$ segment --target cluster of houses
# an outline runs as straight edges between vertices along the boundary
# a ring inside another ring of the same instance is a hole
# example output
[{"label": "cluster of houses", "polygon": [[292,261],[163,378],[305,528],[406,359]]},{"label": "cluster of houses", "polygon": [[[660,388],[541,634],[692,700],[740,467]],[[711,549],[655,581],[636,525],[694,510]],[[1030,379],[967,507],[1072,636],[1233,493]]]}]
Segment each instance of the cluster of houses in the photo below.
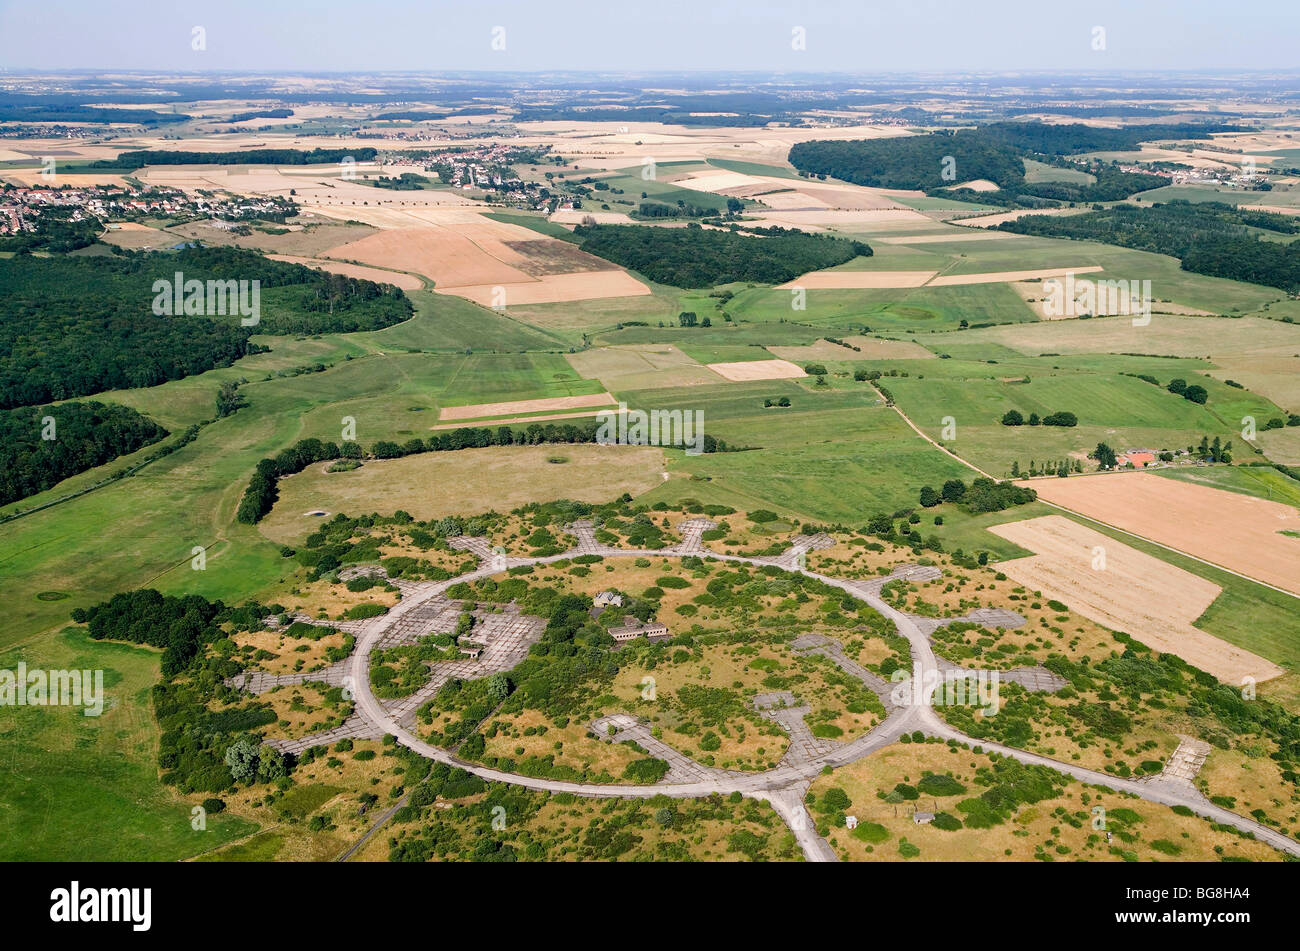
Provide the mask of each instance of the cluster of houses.
[{"label": "cluster of houses", "polygon": [[528,210],[554,210],[558,200],[542,183],[524,180],[514,173],[512,166],[520,163],[536,161],[537,149],[521,149],[518,145],[495,142],[471,148],[458,147],[419,153],[395,152],[379,156],[384,164],[410,166],[414,160],[422,170],[437,173],[444,184],[461,190],[478,189],[488,193],[486,200]]},{"label": "cluster of houses", "polygon": [[1239,187],[1248,190],[1260,188],[1264,183],[1264,176],[1270,173],[1262,169],[1230,168],[1202,168],[1186,170],[1177,170],[1171,173],[1172,183],[1179,185],[1198,185]]},{"label": "cluster of houses", "polygon": [[207,217],[219,221],[280,220],[297,212],[297,205],[281,197],[242,197],[208,194],[188,194],[179,190],[152,187],[140,188],[128,185],[101,184],[90,186],[57,186],[11,187],[0,191],[0,234],[13,234],[35,230],[37,219],[45,208],[72,208],[71,220],[76,221],[87,218],[129,220],[145,217],[192,219]]}]

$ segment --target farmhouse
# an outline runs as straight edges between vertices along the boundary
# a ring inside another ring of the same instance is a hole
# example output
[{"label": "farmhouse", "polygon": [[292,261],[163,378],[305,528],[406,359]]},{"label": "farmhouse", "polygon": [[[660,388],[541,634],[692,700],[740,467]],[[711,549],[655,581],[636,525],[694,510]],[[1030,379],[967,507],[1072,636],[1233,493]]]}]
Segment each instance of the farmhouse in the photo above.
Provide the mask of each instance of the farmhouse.
[{"label": "farmhouse", "polygon": [[663,639],[668,637],[669,633],[665,624],[656,621],[642,622],[631,615],[625,615],[623,625],[612,628],[608,631],[618,645],[639,636],[644,636],[651,640]]},{"label": "farmhouse", "polygon": [[593,600],[596,607],[604,608],[609,605],[619,606],[623,605],[623,596],[609,590],[605,590],[598,593]]}]

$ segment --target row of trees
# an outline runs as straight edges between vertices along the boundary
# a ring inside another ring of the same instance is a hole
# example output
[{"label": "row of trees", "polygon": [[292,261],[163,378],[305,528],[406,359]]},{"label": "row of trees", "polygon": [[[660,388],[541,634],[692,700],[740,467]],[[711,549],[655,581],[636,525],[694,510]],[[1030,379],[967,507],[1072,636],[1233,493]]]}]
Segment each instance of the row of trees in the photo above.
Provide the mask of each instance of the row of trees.
[{"label": "row of trees", "polygon": [[1019,411],[1013,409],[1004,414],[1000,423],[1005,426],[1019,426],[1023,425],[1036,426],[1042,425],[1046,426],[1075,427],[1079,421],[1073,412],[1059,411],[1040,418],[1036,412],[1032,412],[1027,420]]},{"label": "row of trees", "polygon": [[1054,474],[1062,477],[1067,476],[1072,472],[1081,473],[1083,469],[1082,462],[1077,459],[1064,458],[1057,460],[1045,460],[1040,464],[1035,460],[1031,459],[1027,470],[1022,471],[1018,460],[1013,462],[1011,468],[1011,478],[1018,479],[1026,476],[1031,477]]},{"label": "row of trees", "polygon": [[1171,393],[1178,395],[1191,402],[1204,405],[1208,399],[1208,393],[1205,388],[1197,384],[1188,385],[1184,379],[1177,378],[1170,381],[1166,388]]},{"label": "row of trees", "polygon": [[221,152],[204,152],[173,150],[139,150],[122,152],[117,158],[96,161],[89,164],[91,169],[136,169],[152,165],[188,165],[199,164],[244,165],[252,164],[293,165],[339,164],[349,158],[356,162],[372,161],[378,153],[376,148],[365,147],[356,149],[261,149]]},{"label": "row of trees", "polygon": [[960,479],[947,480],[939,491],[930,486],[923,486],[919,494],[919,502],[924,507],[931,508],[946,502],[954,504],[966,511],[977,514],[998,511],[1035,501],[1038,495],[1033,489],[1017,486],[1009,482],[998,482],[985,477],[978,477],[968,486]]}]

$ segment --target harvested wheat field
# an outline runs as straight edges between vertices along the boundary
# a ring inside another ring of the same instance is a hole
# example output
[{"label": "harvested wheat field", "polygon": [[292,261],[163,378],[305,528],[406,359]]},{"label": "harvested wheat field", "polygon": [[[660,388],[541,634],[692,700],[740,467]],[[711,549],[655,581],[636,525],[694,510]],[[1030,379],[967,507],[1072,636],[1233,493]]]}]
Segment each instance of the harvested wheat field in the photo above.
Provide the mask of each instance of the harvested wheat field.
[{"label": "harvested wheat field", "polygon": [[452,230],[425,226],[387,230],[324,252],[322,256],[418,273],[432,279],[439,288],[466,285],[497,285],[528,281],[529,277],[522,271],[490,254],[469,238]]},{"label": "harvested wheat field", "polygon": [[485,306],[516,306],[609,298],[620,298],[650,295],[650,288],[623,270],[608,270],[544,276],[535,280],[520,280],[490,284],[461,285],[435,288],[438,292],[458,295]]},{"label": "harvested wheat field", "polygon": [[861,289],[884,288],[910,288],[924,286],[938,272],[931,270],[901,271],[837,271],[825,270],[807,273],[794,280],[778,286],[778,289],[803,288],[808,289]]},{"label": "harvested wheat field", "polygon": [[1070,267],[1015,271],[978,273],[940,276],[935,278],[930,282],[930,286],[948,286],[1025,281],[1076,274],[1093,273],[1104,269],[1100,266],[1077,266]]},{"label": "harvested wheat field", "polygon": [[357,279],[363,279],[378,283],[386,283],[405,290],[417,290],[424,286],[423,282],[414,275],[330,260],[281,254],[267,254],[268,258],[289,263],[294,263]]},{"label": "harvested wheat field", "polygon": [[713,371],[727,380],[737,382],[797,378],[808,376],[802,368],[784,359],[745,361],[707,364],[707,368]]},{"label": "harvested wheat field", "polygon": [[50,187],[59,188],[64,186],[77,187],[110,186],[125,187],[125,180],[123,176],[114,174],[97,174],[78,170],[74,172],[62,171],[56,161],[55,176],[52,180],[46,177],[43,168],[7,169],[3,171],[3,177],[11,182],[25,187],[40,188]]},{"label": "harvested wheat field", "polygon": [[435,431],[439,431],[482,426],[497,426],[535,423],[544,424],[560,420],[569,420],[581,418],[593,418],[605,412],[615,411],[616,407],[611,406],[598,410],[585,410],[573,412],[557,412],[519,416],[495,417],[488,419],[474,419],[438,424],[430,428]]},{"label": "harvested wheat field", "polygon": [[440,413],[440,422],[497,416],[534,414],[555,410],[565,410],[607,406],[617,402],[611,394],[606,393],[465,405],[443,408]]},{"label": "harvested wheat field", "polygon": [[1051,515],[993,526],[988,530],[1038,554],[997,564],[998,569],[1025,586],[1065,603],[1070,609],[1113,630],[1126,633],[1154,650],[1172,654],[1228,683],[1239,684],[1247,676],[1263,682],[1285,672],[1272,662],[1193,627],[1194,622],[1222,592],[1219,586],[1061,516]]},{"label": "harvested wheat field", "polygon": [[558,210],[549,216],[548,220],[554,223],[575,225],[580,224],[588,218],[599,224],[630,224],[637,223],[628,214],[620,212],[614,212],[575,210]]},{"label": "harvested wheat field", "polygon": [[607,502],[625,493],[638,495],[663,482],[664,452],[655,446],[558,445],[495,447],[418,454],[398,459],[368,461],[357,470],[329,473],[330,462],[317,464],[279,481],[279,501],[258,527],[265,536],[279,543],[295,543],[319,527],[322,519],[303,514],[312,511],[391,514],[401,508],[420,520],[493,510],[506,511],[536,499],[568,498],[591,503]]},{"label": "harvested wheat field", "polygon": [[1282,531],[1300,531],[1300,511],[1291,506],[1205,486],[1162,478],[1156,474],[1135,472],[1062,479],[1040,479],[1029,483],[1042,499],[1292,593],[1300,594],[1300,538],[1281,535]]},{"label": "harvested wheat field", "polygon": [[1004,222],[1016,220],[1027,215],[1042,214],[1059,214],[1070,209],[1056,209],[1029,209],[960,218],[960,225],[965,226],[971,226],[981,228],[992,228]]}]

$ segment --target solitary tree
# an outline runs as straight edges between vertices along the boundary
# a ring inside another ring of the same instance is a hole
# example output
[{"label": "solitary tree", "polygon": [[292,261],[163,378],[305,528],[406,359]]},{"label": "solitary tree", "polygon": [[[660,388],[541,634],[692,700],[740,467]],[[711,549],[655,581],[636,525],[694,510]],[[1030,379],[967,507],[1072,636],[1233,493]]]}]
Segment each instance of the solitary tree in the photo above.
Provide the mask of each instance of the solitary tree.
[{"label": "solitary tree", "polygon": [[1111,469],[1116,467],[1117,463],[1116,452],[1104,442],[1103,442],[1098,444],[1093,454],[1097,460],[1100,469]]},{"label": "solitary tree", "polygon": [[487,691],[489,696],[498,703],[503,701],[509,696],[510,690],[510,683],[506,674],[502,673],[496,673],[489,678],[487,684]]},{"label": "solitary tree", "polygon": [[228,747],[225,754],[224,761],[232,776],[237,781],[250,780],[255,776],[258,765],[258,745],[248,738],[241,738]]}]

